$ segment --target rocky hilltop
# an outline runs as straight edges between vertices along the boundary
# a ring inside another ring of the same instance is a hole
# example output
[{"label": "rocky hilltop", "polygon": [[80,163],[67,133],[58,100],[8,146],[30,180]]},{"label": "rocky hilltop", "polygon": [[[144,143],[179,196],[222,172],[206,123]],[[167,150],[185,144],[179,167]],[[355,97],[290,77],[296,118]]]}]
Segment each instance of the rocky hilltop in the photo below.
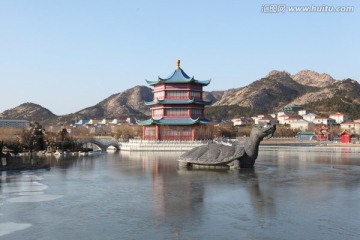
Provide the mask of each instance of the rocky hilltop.
[{"label": "rocky hilltop", "polygon": [[[220,91],[204,92],[204,99],[212,101],[213,105],[207,108],[207,112],[212,111],[211,118],[218,119],[228,119],[237,116],[250,114],[275,112],[288,105],[302,105],[325,115],[329,112],[340,111],[348,114],[354,118],[360,118],[360,86],[358,82],[352,79],[340,80],[336,80],[327,74],[320,74],[313,71],[305,70],[293,75],[285,71],[281,71],[273,70],[264,77],[252,83],[245,87]],[[143,86],[136,86],[122,92],[114,94],[95,105],[81,110],[75,113],[61,116],[57,116],[47,109],[37,104],[29,103],[22,104],[15,108],[7,110],[0,114],[0,117],[11,119],[27,119],[33,121],[38,121],[44,124],[62,124],[74,122],[75,119],[103,118],[106,117],[126,117],[130,116],[143,117],[150,114],[149,109],[143,102],[152,100],[153,96],[151,88]]]},{"label": "rocky hilltop", "polygon": [[[329,74],[319,74],[315,72],[307,70],[301,71],[298,74],[292,75],[285,71],[279,71],[273,70],[265,77],[256,81],[245,87],[226,91],[221,99],[208,109],[211,118],[216,119],[220,116],[223,118],[231,118],[237,116],[247,116],[250,114],[275,112],[279,111],[282,107],[290,105],[301,105],[324,116],[328,116],[331,112],[342,112],[348,114],[352,119],[360,118],[360,86],[358,82],[352,79],[340,80],[334,80]],[[214,112],[211,108],[215,108]]]},{"label": "rocky hilltop", "polygon": [[220,100],[214,104],[214,106],[231,105],[236,105],[246,107],[268,109],[275,109],[280,108],[309,91],[315,91],[315,89],[311,87],[303,85],[293,80],[290,74],[284,71],[271,71],[267,76],[245,87],[236,89],[232,89],[225,92]]},{"label": "rocky hilltop", "polygon": [[136,86],[132,88],[120,93],[114,94],[95,105],[76,112],[76,114],[82,116],[86,118],[111,117],[132,116],[148,115],[150,113],[148,107],[144,103],[144,101],[151,101],[153,97],[152,91],[150,88],[143,86]]},{"label": "rocky hilltop", "polygon": [[320,74],[316,72],[309,70],[302,70],[296,74],[291,76],[293,80],[303,85],[317,87],[327,87],[332,85],[336,80],[334,79],[329,75],[325,73]]},{"label": "rocky hilltop", "polygon": [[46,108],[45,108],[40,105],[27,102],[29,103],[24,103],[14,108],[7,110],[2,113],[0,113],[0,117],[2,118],[9,119],[25,119],[31,121],[39,121],[41,122],[49,120],[56,120],[57,116],[51,112],[51,111]]}]

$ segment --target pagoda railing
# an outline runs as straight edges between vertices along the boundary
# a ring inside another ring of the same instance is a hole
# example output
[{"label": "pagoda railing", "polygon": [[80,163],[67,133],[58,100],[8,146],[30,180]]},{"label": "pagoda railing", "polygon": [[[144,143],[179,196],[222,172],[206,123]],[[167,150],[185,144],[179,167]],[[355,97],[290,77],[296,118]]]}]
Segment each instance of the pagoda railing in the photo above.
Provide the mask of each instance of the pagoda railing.
[{"label": "pagoda railing", "polygon": [[187,144],[191,145],[196,143],[197,144],[205,144],[212,143],[213,141],[212,139],[196,140],[175,140],[177,139],[171,140],[162,140],[148,139],[144,140],[140,139],[129,139],[128,143],[156,143],[160,144],[164,143],[171,144]]},{"label": "pagoda railing", "polygon": [[163,117],[170,117],[174,118],[179,117],[190,117],[190,115],[188,114],[165,114],[167,115],[163,115]]},{"label": "pagoda railing", "polygon": [[190,99],[189,96],[166,96],[165,99],[177,100],[178,99],[185,99],[189,100]]}]

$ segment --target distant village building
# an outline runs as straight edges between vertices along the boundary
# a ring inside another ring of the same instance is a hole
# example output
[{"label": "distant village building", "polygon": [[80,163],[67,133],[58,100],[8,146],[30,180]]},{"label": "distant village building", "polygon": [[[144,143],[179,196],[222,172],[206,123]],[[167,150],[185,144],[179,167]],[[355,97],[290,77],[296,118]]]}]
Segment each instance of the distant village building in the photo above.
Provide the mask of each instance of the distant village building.
[{"label": "distant village building", "polygon": [[249,118],[241,117],[242,118],[237,118],[230,120],[232,121],[234,126],[239,126],[252,125],[254,123],[253,119]]},{"label": "distant village building", "polygon": [[298,113],[299,116],[303,116],[307,114],[309,112],[307,110],[303,109],[301,110],[299,110]]},{"label": "distant village building", "polygon": [[313,113],[308,113],[302,116],[304,120],[308,121],[309,122],[313,122],[315,119],[316,118],[319,116]]},{"label": "distant village building", "polygon": [[267,114],[260,114],[256,116],[253,116],[252,118],[253,120],[255,125],[260,124],[276,124],[278,123],[277,118],[276,120],[273,116],[275,115],[269,114],[271,115]]},{"label": "distant village building", "polygon": [[278,120],[274,118],[270,117],[263,117],[265,118],[258,119],[258,124],[264,124],[273,125],[278,123]]},{"label": "distant village building", "polygon": [[291,114],[296,113],[304,108],[302,106],[294,105],[290,105],[292,106],[287,106],[282,109],[283,112],[285,113],[289,113]]},{"label": "distant village building", "polygon": [[294,122],[296,122],[300,119],[292,117],[291,117],[284,119],[284,124],[290,124]]},{"label": "distant village building", "polygon": [[345,114],[341,113],[337,112],[339,113],[332,114],[328,117],[335,120],[337,124],[338,123],[339,124],[349,120],[347,116]]},{"label": "distant village building", "polygon": [[337,122],[333,119],[329,118],[320,118],[318,117],[314,119],[313,122],[315,124],[331,125],[335,125],[336,123]]},{"label": "distant village building", "polygon": [[353,134],[360,134],[360,122],[355,122],[356,121],[352,122],[344,122],[340,124],[340,128],[343,130],[345,130]]},{"label": "distant village building", "polygon": [[99,124],[106,125],[110,123],[113,119],[111,118],[104,118],[99,122],[97,123]]},{"label": "distant village building", "polygon": [[117,118],[113,119],[113,120],[109,122],[109,124],[114,125],[118,125],[126,122],[126,119]]},{"label": "distant village building", "polygon": [[290,124],[290,128],[294,130],[297,129],[302,130],[300,131],[305,131],[309,129],[309,128],[312,123],[309,122],[305,120],[301,119],[299,119],[299,120],[291,122]]},{"label": "distant village building", "polygon": [[28,128],[30,126],[30,122],[26,120],[21,120],[5,119],[1,119],[0,122],[0,128]]},{"label": "distant village building", "polygon": [[84,125],[89,123],[89,120],[87,119],[83,119],[79,120],[79,121],[74,124],[76,125]]},{"label": "distant village building", "polygon": [[137,124],[143,126],[143,134],[142,138],[146,140],[194,140],[204,138],[209,138],[212,136],[202,136],[199,130],[199,125],[208,123],[208,120],[204,118],[204,106],[212,103],[203,100],[203,86],[207,86],[210,82],[210,80],[201,81],[197,80],[193,77],[189,77],[180,67],[180,62],[178,59],[175,71],[167,78],[159,78],[154,81],[147,81],[147,84],[154,87],[153,91],[154,95],[153,101],[144,103],[149,106],[152,114],[150,119],[143,121],[137,120]]},{"label": "distant village building", "polygon": [[136,118],[132,117],[128,117],[127,119],[126,117],[126,122],[130,124],[132,124],[136,123]]},{"label": "distant village building", "polygon": [[258,124],[259,119],[260,119],[263,117],[260,115],[256,116],[253,116],[252,118],[254,122],[254,124]]},{"label": "distant village building", "polygon": [[291,114],[287,114],[285,113],[281,115],[278,115],[277,119],[279,122],[279,124],[285,124],[286,122],[285,120],[292,117],[292,116]]},{"label": "distant village building", "polygon": [[87,124],[96,125],[94,124],[102,123],[100,122],[104,119],[98,118],[93,118],[92,120],[91,118]]},{"label": "distant village building", "polygon": [[102,118],[84,119],[78,120],[75,124],[75,126],[91,126],[110,125],[119,125],[125,123],[132,124],[136,122],[135,118],[131,117],[127,117],[129,118]]}]

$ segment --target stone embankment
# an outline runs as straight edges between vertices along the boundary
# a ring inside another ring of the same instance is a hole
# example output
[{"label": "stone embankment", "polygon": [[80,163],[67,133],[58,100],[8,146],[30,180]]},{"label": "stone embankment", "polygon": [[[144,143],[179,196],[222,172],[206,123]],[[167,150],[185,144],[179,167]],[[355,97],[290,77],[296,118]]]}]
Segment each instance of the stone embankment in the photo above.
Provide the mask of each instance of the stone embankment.
[{"label": "stone embankment", "polygon": [[307,141],[300,141],[296,139],[280,139],[282,140],[276,139],[270,139],[262,142],[261,145],[269,145],[288,146],[312,146],[331,147],[360,147],[360,142],[346,143],[335,142],[329,141],[317,141],[313,140]]},{"label": "stone embankment", "polygon": [[190,150],[195,147],[207,144],[213,140],[185,141],[162,141],[140,140],[131,140],[128,142],[119,142],[119,146],[121,151],[186,151]]}]

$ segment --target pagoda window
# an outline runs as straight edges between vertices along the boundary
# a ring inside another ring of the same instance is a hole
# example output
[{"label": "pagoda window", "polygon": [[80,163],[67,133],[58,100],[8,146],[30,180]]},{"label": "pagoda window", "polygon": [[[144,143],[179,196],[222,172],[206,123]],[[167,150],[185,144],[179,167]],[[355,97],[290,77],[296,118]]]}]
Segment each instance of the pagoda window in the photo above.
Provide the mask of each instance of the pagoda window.
[{"label": "pagoda window", "polygon": [[191,138],[191,127],[185,126],[165,126],[160,128],[160,138],[163,140],[190,140]]},{"label": "pagoda window", "polygon": [[191,109],[191,117],[196,117],[194,118],[201,117],[202,117],[203,113],[202,115],[202,109]]},{"label": "pagoda window", "polygon": [[157,109],[153,110],[153,115],[152,113],[153,117],[162,117],[163,115],[163,110],[161,109]]},{"label": "pagoda window", "polygon": [[197,99],[201,99],[201,93],[197,91],[190,91],[190,98],[193,99],[191,98]]},{"label": "pagoda window", "polygon": [[188,116],[188,112],[187,109],[183,108],[175,108],[173,109],[167,109],[165,110],[166,114],[166,116],[171,117],[179,117]]},{"label": "pagoda window", "polygon": [[167,91],[166,94],[166,98],[171,99],[186,99],[190,98],[188,96],[188,91],[180,91],[177,90],[173,91]]},{"label": "pagoda window", "polygon": [[159,91],[161,92],[155,92],[154,95],[154,99],[164,99],[164,94],[165,96],[164,91]]},{"label": "pagoda window", "polygon": [[146,127],[145,128],[145,139],[155,139],[156,137],[156,130],[155,126],[148,126]]}]

